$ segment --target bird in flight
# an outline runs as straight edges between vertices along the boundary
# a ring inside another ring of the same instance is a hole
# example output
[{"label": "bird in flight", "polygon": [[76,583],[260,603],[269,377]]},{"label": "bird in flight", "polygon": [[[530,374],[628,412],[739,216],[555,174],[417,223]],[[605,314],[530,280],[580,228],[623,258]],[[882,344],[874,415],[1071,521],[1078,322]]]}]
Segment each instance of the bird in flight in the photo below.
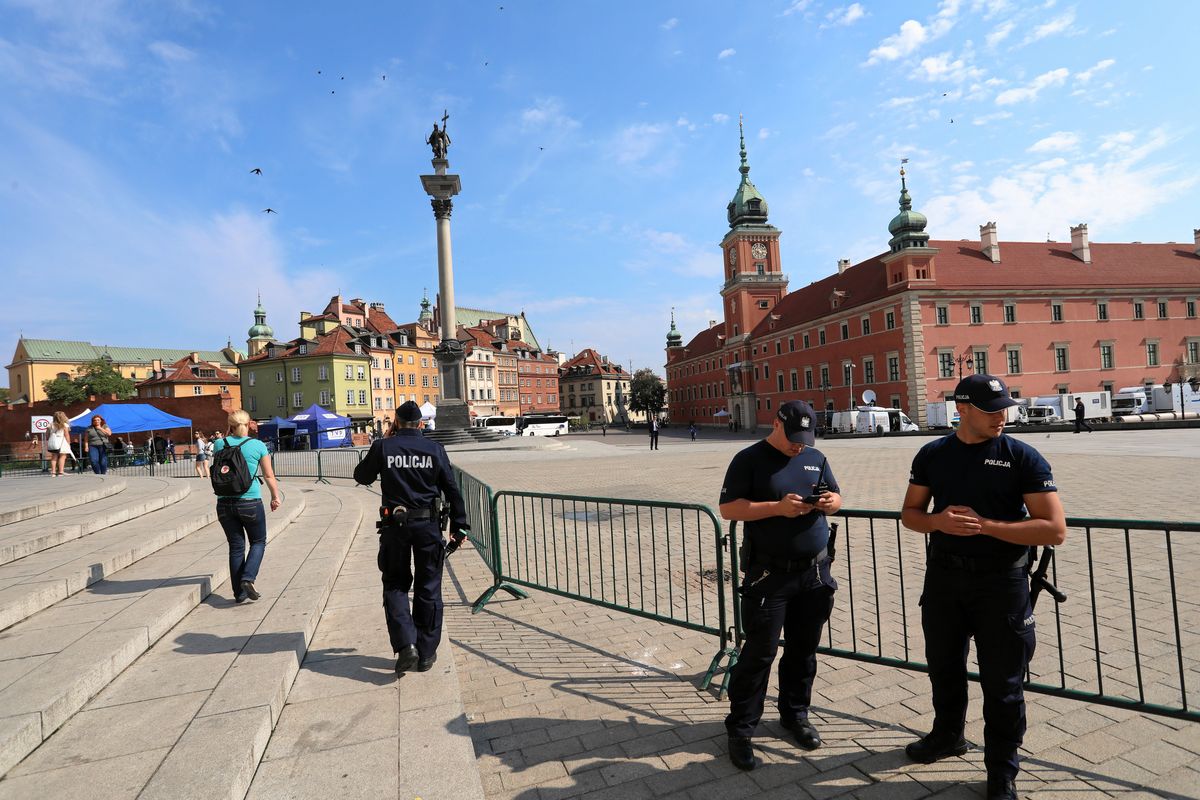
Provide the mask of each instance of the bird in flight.
[{"label": "bird in flight", "polygon": [[382,80],[386,80],[387,78],[386,74],[385,74],[381,76],[382,78]]},{"label": "bird in flight", "polygon": [[258,175],[262,175],[263,173],[262,169],[257,167],[250,170],[251,175],[252,174]]},{"label": "bird in flight", "polygon": [[263,213],[270,214],[275,214],[279,213],[277,212],[273,209],[268,207],[268,208],[263,209]]},{"label": "bird in flight", "polygon": [[319,68],[315,73],[319,75],[323,73],[322,72]]}]

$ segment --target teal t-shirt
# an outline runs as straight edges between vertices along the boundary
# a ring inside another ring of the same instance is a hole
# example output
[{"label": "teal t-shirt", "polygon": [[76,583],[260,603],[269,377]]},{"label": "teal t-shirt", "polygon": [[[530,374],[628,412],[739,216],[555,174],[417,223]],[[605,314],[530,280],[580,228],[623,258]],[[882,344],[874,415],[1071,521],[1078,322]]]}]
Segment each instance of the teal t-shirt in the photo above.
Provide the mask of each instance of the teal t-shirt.
[{"label": "teal t-shirt", "polygon": [[[266,445],[260,440],[252,438],[228,436],[215,442],[213,446],[214,455],[226,446],[236,446],[243,442],[241,450],[251,476],[257,476],[260,459],[269,455]],[[261,499],[261,484],[257,479],[252,481],[250,489],[239,497],[241,499]]]}]

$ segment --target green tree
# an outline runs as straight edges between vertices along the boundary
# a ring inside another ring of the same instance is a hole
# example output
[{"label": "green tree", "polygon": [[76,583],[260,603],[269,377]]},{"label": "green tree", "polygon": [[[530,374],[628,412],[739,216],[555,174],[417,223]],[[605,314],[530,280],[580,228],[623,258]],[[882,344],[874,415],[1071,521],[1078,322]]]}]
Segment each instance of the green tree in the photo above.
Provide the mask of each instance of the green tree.
[{"label": "green tree", "polygon": [[632,377],[629,391],[630,397],[629,408],[634,411],[657,415],[666,406],[666,388],[662,380],[647,367],[636,371]]},{"label": "green tree", "polygon": [[61,376],[53,379],[43,381],[42,386],[48,400],[55,403],[66,405],[87,400],[87,393],[76,381]]},{"label": "green tree", "polygon": [[93,395],[100,396],[115,395],[120,399],[128,399],[135,394],[134,382],[130,379],[124,377],[112,366],[111,362],[104,358],[100,358],[83,364],[77,371],[77,377],[73,380],[84,389],[86,395]]},{"label": "green tree", "polygon": [[85,401],[91,394],[102,398],[113,394],[119,399],[127,399],[135,394],[133,381],[120,375],[108,360],[102,358],[86,363],[77,369],[77,374],[72,380],[61,376],[52,380],[43,381],[43,387],[49,401],[66,404]]},{"label": "green tree", "polygon": [[0,403],[6,403],[10,401],[11,395],[10,389],[6,387],[0,387]]}]

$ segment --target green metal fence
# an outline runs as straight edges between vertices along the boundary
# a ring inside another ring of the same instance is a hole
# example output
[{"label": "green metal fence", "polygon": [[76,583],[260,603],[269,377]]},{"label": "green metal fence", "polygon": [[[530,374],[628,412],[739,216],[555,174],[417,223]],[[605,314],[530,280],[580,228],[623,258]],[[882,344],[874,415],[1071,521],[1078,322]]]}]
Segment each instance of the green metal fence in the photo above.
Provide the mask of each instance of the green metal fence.
[{"label": "green metal fence", "polygon": [[724,693],[729,669],[737,661],[727,599],[728,584],[724,553],[725,538],[720,521],[706,505],[511,491],[495,492],[466,473],[456,469],[465,496],[472,525],[471,538],[493,577],[493,583],[473,605],[478,613],[499,589],[520,597],[528,596],[517,587],[528,587],[715,636],[720,643],[699,686],[706,689],[724,666],[720,694]]},{"label": "green metal fence", "polygon": [[[1060,605],[1044,594],[1037,607],[1038,643],[1025,684],[1030,691],[1158,715],[1200,722],[1200,587],[1194,577],[1200,573],[1200,523],[1069,518],[1067,542],[1056,549],[1050,578],[1069,599]],[[835,517],[841,528],[832,572],[840,588],[820,653],[905,669],[927,671],[919,604],[923,583],[927,537],[902,528],[898,512],[844,510]],[[736,645],[743,641],[738,574],[735,564],[731,577]],[[736,554],[737,523],[730,523],[730,545]],[[971,678],[978,680],[977,668],[971,669]]]}]

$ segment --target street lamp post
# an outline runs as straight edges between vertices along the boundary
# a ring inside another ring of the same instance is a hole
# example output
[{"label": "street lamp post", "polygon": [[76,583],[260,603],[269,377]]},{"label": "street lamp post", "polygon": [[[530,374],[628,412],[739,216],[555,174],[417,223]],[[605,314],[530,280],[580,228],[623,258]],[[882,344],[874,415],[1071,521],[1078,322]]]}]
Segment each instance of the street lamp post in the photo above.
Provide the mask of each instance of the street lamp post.
[{"label": "street lamp post", "polygon": [[823,430],[827,430],[829,426],[830,422],[827,397],[828,391],[832,389],[831,384],[826,380],[821,383],[820,388],[822,392],[823,400],[822,418],[823,422],[822,426]]},{"label": "street lamp post", "polygon": [[961,353],[956,356],[955,360],[958,368],[958,381],[962,380],[964,363],[968,369],[973,368],[974,362],[970,353]]},{"label": "street lamp post", "polygon": [[849,389],[850,387],[849,407],[851,410],[855,410],[857,406],[854,393],[854,379],[853,374],[856,364],[852,362],[848,362]]}]

